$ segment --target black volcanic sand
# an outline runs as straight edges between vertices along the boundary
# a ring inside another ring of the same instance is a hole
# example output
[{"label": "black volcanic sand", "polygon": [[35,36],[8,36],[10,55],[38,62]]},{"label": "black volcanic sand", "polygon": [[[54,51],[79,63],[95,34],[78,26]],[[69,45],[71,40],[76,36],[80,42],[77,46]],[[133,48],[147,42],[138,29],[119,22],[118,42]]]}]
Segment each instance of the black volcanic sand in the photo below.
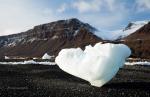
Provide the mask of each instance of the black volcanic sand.
[{"label": "black volcanic sand", "polygon": [[150,67],[146,66],[126,66],[118,72],[114,79],[113,79],[108,83],[102,87],[99,87],[101,88],[91,86],[89,83],[81,79],[75,77],[66,73],[59,69],[59,67],[55,65],[56,66],[38,65],[32,65],[28,64],[30,65],[0,65],[0,97],[150,97]]}]

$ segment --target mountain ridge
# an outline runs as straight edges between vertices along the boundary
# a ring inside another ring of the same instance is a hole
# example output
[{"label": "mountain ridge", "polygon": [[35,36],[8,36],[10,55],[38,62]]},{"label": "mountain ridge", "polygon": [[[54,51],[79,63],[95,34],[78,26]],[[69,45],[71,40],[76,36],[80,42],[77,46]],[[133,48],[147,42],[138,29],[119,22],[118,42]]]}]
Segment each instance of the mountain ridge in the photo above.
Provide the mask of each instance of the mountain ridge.
[{"label": "mountain ridge", "polygon": [[132,50],[132,57],[146,58],[150,58],[150,48],[149,50],[150,46],[150,22],[148,23],[133,33],[128,36],[124,38],[123,39],[125,44],[129,46]]},{"label": "mountain ridge", "polygon": [[[134,47],[134,43],[129,43],[132,41],[128,41],[128,37],[130,36],[137,37],[133,34],[143,31],[145,31],[144,35],[145,35],[143,43],[144,44],[145,39],[149,39],[146,33],[148,33],[149,29],[150,28],[149,21],[141,21],[129,23],[124,29],[113,32],[113,34],[107,34],[112,38],[108,39],[104,39],[103,34],[103,33],[99,35],[97,33],[98,30],[90,25],[90,24],[82,22],[75,18],[71,18],[73,19],[64,20],[60,20],[45,24],[38,25],[31,29],[21,33],[3,36],[0,36],[0,58],[4,58],[5,56],[22,57],[32,57],[30,58],[36,57],[40,58],[46,53],[47,53],[52,56],[52,54],[56,56],[61,49],[67,48],[80,47],[81,47],[83,50],[86,45],[93,45],[98,42],[105,42],[120,43],[124,43],[128,45],[132,49],[133,53],[132,57],[139,57],[146,58],[150,58],[150,56],[146,57],[148,55],[146,54],[144,55],[140,54],[139,56],[139,50],[138,50]],[[139,46],[138,42],[136,41],[135,44]],[[148,26],[144,29],[143,28],[141,27],[145,27],[146,24]],[[147,41],[143,48],[147,45]],[[131,40],[135,40],[134,38],[131,38]],[[140,34],[137,35],[140,36]],[[149,49],[148,52],[150,52]]]},{"label": "mountain ridge", "polygon": [[17,34],[9,35],[0,37],[0,57],[8,56],[12,56],[31,57],[42,57],[43,54],[48,52],[51,55],[56,55],[59,51],[60,49],[72,47],[82,47],[82,48],[86,45],[90,44],[95,43],[95,41],[101,40],[101,39],[91,33],[97,29],[93,27],[87,23],[84,23],[78,20],[78,19],[73,18],[71,19],[65,20],[61,20],[54,22],[49,23],[36,26],[32,29],[28,30],[28,31]]}]

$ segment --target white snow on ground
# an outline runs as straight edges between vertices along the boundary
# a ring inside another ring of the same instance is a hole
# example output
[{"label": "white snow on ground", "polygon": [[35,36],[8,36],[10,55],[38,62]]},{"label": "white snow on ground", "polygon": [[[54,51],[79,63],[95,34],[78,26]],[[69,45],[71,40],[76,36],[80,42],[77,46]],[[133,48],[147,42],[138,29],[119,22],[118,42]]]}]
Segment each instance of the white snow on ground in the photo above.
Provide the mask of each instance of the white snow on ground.
[{"label": "white snow on ground", "polygon": [[46,53],[45,53],[42,58],[43,59],[50,59],[54,57],[55,56],[51,56]]},{"label": "white snow on ground", "polygon": [[15,65],[28,64],[36,64],[49,65],[56,65],[56,63],[54,62],[38,62],[31,60],[27,60],[29,61],[17,62],[0,62],[0,64],[7,65]]},{"label": "white snow on ground", "polygon": [[146,61],[142,62],[125,62],[125,65],[150,65],[150,62]]},{"label": "white snow on ground", "polygon": [[7,56],[5,56],[5,59],[9,59],[9,57]]},{"label": "white snow on ground", "polygon": [[132,23],[131,27],[127,29],[123,29],[112,31],[104,31],[98,32],[100,31],[95,32],[95,36],[96,35],[100,37],[105,40],[115,40],[119,38],[125,37],[133,33],[137,30],[139,29],[149,22],[150,21],[138,21],[136,22],[132,22]]},{"label": "white snow on ground", "polygon": [[119,69],[119,68],[123,66],[126,58],[130,56],[131,52],[131,50],[126,45],[122,44],[114,44],[108,43],[104,44],[98,43],[96,45],[92,47],[91,45],[87,46],[86,47],[84,51],[80,48],[76,48],[64,49],[60,51],[55,61],[61,69],[73,75],[88,81],[94,86],[100,87],[106,83],[114,77]]}]

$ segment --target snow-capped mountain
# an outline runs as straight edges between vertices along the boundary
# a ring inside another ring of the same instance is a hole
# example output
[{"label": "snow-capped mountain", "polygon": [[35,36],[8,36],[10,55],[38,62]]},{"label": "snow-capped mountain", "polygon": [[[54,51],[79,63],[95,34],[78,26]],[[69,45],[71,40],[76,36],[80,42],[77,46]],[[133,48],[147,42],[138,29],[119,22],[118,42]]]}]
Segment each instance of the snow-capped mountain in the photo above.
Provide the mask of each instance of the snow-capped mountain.
[{"label": "snow-capped mountain", "polygon": [[111,31],[104,32],[100,31],[102,32],[98,31],[95,33],[95,34],[100,37],[104,40],[112,40],[110,41],[115,40],[121,39],[128,36],[136,31],[148,23],[150,21],[137,21],[135,22],[131,22],[127,25],[128,26],[123,29],[122,29]]},{"label": "snow-capped mountain", "polygon": [[150,22],[146,24],[137,30],[133,33],[122,39],[126,45],[127,44],[132,50],[132,56],[135,57],[146,58],[150,58],[150,48],[149,50],[150,46]]},{"label": "snow-capped mountain", "polygon": [[46,24],[39,25],[34,27],[34,28],[22,33],[5,36],[1,36],[0,39],[0,57],[8,56],[12,56],[31,57],[41,57],[46,53],[48,53],[50,55],[56,55],[59,51],[59,50],[63,48],[76,47],[81,46],[79,47],[84,47],[85,45],[92,44],[101,40],[101,39],[94,35],[92,32],[96,31],[96,29],[90,25],[86,23],[84,23],[78,20],[78,19],[73,18],[71,19],[65,20],[61,20],[53,22]]},{"label": "snow-capped mountain", "polygon": [[132,22],[127,25],[127,27],[126,27],[122,30],[118,30],[110,32],[108,32],[110,33],[104,36],[107,36],[102,38],[102,39],[111,41],[115,41],[114,40],[127,45],[131,48],[132,52],[132,53],[131,57],[146,58],[150,58],[150,48],[149,50],[150,46],[150,22],[148,21],[135,21],[137,22]]},{"label": "snow-capped mountain", "polygon": [[5,36],[0,36],[0,58],[4,58],[6,56],[11,57],[9,56],[16,57],[23,57],[27,58],[34,57],[41,58],[47,52],[50,56],[57,55],[61,49],[68,48],[79,47],[83,48],[89,44],[93,45],[98,42],[111,42],[124,43],[131,47],[132,51],[132,57],[150,58],[150,50],[147,48],[150,48],[150,23],[147,21],[130,22],[124,29],[120,30],[106,32],[104,31],[98,31],[98,30],[87,23],[84,23],[79,20],[75,18],[71,19],[65,20],[61,20],[45,24],[43,24],[36,26],[32,29],[28,30],[28,31],[16,34]]}]

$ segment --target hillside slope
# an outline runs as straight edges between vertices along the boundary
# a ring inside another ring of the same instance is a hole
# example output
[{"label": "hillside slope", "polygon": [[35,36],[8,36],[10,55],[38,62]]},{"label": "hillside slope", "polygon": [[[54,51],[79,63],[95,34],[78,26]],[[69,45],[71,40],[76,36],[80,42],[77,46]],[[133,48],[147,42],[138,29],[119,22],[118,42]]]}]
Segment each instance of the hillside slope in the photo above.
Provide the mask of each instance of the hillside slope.
[{"label": "hillside slope", "polygon": [[80,47],[85,48],[83,47],[89,44],[94,44],[99,41],[101,41],[101,38],[99,38],[92,33],[92,32],[96,30],[95,28],[86,23],[84,23],[78,20],[79,19],[72,18],[74,19],[65,20],[61,20],[54,22],[37,26],[36,26],[32,29],[28,30],[28,31],[17,34],[5,36],[1,36],[0,39],[0,57],[3,58],[4,56],[21,57],[41,57],[46,53],[48,53],[50,55],[57,55],[57,54],[61,49],[65,48],[76,47]]},{"label": "hillside slope", "polygon": [[150,58],[150,21],[149,23],[145,25],[130,35],[122,39],[126,45],[127,44],[132,50],[132,57],[146,58]]}]

